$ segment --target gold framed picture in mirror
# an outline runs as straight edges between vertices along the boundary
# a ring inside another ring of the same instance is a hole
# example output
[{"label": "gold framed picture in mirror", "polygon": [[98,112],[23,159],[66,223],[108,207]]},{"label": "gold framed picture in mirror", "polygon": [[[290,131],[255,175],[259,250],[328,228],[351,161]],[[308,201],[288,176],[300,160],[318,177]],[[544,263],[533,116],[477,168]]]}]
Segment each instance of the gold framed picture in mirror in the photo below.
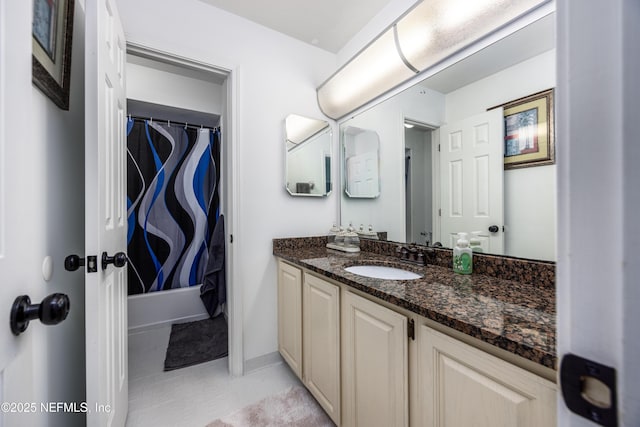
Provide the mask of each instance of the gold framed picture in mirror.
[{"label": "gold framed picture in mirror", "polygon": [[490,108],[491,109],[502,107],[504,116],[504,169],[510,169],[555,164],[554,111],[554,103],[553,88],[512,101]]}]

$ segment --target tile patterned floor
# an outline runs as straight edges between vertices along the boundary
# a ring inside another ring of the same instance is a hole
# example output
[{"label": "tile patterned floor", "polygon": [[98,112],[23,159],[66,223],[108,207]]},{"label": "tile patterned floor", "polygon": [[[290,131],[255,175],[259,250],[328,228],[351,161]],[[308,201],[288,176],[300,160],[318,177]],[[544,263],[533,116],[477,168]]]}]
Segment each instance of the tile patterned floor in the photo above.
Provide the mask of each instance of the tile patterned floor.
[{"label": "tile patterned floor", "polygon": [[165,353],[170,333],[170,326],[164,326],[129,335],[129,410],[126,427],[164,426],[195,427],[203,427],[213,420],[236,411],[247,405],[284,390],[293,385],[300,385],[299,381],[285,363],[280,362],[248,373],[241,377],[231,377],[228,372],[228,362],[226,358],[168,372],[163,371]]}]

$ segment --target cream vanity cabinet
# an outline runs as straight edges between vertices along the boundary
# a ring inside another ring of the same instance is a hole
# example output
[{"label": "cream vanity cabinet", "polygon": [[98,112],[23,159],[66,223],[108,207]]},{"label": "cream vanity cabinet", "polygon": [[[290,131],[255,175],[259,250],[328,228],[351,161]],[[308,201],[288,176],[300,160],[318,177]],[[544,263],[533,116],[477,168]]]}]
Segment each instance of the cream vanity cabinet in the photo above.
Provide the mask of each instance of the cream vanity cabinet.
[{"label": "cream vanity cabinet", "polygon": [[339,307],[340,287],[307,273],[303,274],[302,270],[280,260],[278,264],[278,347],[281,355],[336,424],[340,425],[341,404],[340,387],[340,316]]},{"label": "cream vanity cabinet", "polygon": [[416,397],[421,427],[462,426],[487,427],[550,427],[556,425],[556,385],[550,381],[424,325],[420,325],[417,332],[418,397]]},{"label": "cream vanity cabinet", "polygon": [[344,291],[342,327],[343,359],[343,426],[354,427],[400,427],[408,425],[408,355],[407,317],[348,291]]},{"label": "cream vanity cabinet", "polygon": [[279,260],[278,266],[278,350],[284,359],[299,378],[302,378],[302,271],[298,268],[292,266]]},{"label": "cream vanity cabinet", "polygon": [[305,272],[303,284],[303,382],[335,423],[340,426],[340,409],[341,405],[340,380],[340,314],[339,309],[340,287]]},{"label": "cream vanity cabinet", "polygon": [[[522,368],[520,358],[452,330],[451,335],[458,336],[460,340],[442,332],[450,329],[417,315],[350,290],[349,286],[335,284],[279,260],[278,265],[278,316],[279,352],[337,425],[345,427],[434,427],[457,426],[492,427],[553,427],[556,423],[556,385],[551,381]],[[407,335],[409,318],[416,323],[415,340],[410,340]]]}]

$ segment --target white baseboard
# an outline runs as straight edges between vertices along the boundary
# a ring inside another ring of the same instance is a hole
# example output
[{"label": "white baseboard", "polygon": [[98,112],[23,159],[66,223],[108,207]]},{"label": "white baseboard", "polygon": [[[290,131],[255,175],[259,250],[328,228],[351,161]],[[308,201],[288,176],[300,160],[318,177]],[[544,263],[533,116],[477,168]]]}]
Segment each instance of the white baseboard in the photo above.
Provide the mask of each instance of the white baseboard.
[{"label": "white baseboard", "polygon": [[200,286],[192,286],[192,287],[128,296],[128,327],[129,333],[133,333],[167,324],[180,323],[205,319],[210,317],[200,298]]},{"label": "white baseboard", "polygon": [[279,363],[283,363],[284,360],[278,351],[270,353],[255,358],[249,359],[244,362],[244,375],[256,370]]}]

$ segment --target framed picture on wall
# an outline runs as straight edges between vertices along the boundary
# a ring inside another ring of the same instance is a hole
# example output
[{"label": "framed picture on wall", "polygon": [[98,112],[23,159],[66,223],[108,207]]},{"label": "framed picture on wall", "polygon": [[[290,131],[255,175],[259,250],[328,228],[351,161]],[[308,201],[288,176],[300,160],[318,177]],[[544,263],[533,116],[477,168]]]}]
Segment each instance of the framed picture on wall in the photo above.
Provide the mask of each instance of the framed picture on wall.
[{"label": "framed picture on wall", "polygon": [[74,0],[33,0],[32,49],[32,82],[60,108],[64,110],[69,110],[69,95],[74,5]]},{"label": "framed picture on wall", "polygon": [[503,104],[488,109],[502,107],[504,116],[504,169],[510,169],[555,164],[554,114],[553,89],[549,89]]}]

